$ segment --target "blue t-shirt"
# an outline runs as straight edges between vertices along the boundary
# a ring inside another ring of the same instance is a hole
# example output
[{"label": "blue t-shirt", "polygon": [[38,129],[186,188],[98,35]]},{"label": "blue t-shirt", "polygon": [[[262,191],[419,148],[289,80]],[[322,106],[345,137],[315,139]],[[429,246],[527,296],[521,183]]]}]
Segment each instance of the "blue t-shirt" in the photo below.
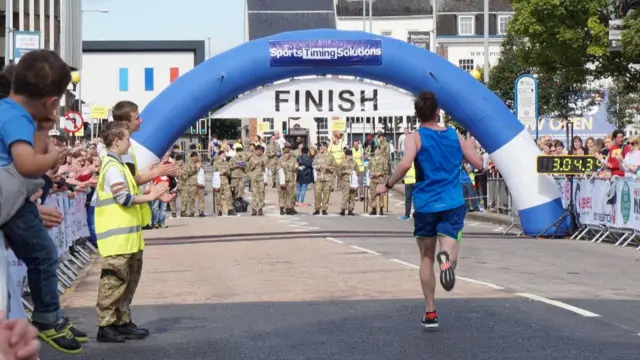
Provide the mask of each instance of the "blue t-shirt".
[{"label": "blue t-shirt", "polygon": [[463,165],[460,170],[460,179],[462,184],[471,184],[472,182],[470,177]]},{"label": "blue t-shirt", "polygon": [[10,149],[11,145],[17,141],[23,141],[33,146],[36,125],[34,120],[24,107],[9,98],[0,100],[0,167],[4,167],[12,163],[13,161]]},{"label": "blue t-shirt", "polygon": [[461,170],[463,155],[458,136],[453,127],[445,130],[435,130],[423,127],[418,130],[421,141],[421,146],[417,153],[414,163],[416,172],[416,182],[413,193],[413,199],[416,212],[425,212],[430,213],[448,210],[464,205],[464,201],[461,182]]}]

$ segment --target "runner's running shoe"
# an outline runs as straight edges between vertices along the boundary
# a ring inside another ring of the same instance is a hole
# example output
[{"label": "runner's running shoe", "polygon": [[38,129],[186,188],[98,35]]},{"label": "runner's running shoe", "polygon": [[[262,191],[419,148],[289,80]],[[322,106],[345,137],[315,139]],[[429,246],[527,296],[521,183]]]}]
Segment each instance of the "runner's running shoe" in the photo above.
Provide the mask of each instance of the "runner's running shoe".
[{"label": "runner's running shoe", "polygon": [[426,312],[422,319],[421,323],[423,328],[423,329],[427,330],[428,329],[434,329],[439,327],[438,318],[436,311],[432,311],[434,312]]},{"label": "runner's running shoe", "polygon": [[441,251],[435,256],[439,264],[440,272],[440,282],[444,290],[448,291],[452,290],[455,284],[455,276],[453,267],[451,263],[449,254],[445,251]]}]

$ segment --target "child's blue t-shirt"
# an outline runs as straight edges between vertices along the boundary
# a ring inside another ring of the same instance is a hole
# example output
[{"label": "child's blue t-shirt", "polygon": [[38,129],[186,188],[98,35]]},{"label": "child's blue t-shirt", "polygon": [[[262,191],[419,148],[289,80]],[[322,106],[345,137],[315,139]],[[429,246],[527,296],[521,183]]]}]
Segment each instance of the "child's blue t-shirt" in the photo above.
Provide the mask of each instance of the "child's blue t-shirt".
[{"label": "child's blue t-shirt", "polygon": [[23,141],[33,146],[34,136],[36,129],[36,123],[26,109],[16,102],[8,98],[0,100],[0,167],[4,167],[11,164],[13,161],[10,149],[11,145],[18,141]]}]

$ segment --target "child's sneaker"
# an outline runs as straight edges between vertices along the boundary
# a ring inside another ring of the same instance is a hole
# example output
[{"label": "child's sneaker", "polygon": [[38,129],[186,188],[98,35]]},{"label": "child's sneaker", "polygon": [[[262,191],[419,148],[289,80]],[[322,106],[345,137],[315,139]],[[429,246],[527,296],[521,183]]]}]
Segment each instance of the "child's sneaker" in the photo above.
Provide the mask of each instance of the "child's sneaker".
[{"label": "child's sneaker", "polygon": [[80,343],[70,331],[68,320],[62,319],[56,323],[51,325],[45,324],[34,323],[34,325],[38,330],[38,335],[40,339],[48,344],[55,349],[64,353],[73,355],[81,353],[82,347]]}]

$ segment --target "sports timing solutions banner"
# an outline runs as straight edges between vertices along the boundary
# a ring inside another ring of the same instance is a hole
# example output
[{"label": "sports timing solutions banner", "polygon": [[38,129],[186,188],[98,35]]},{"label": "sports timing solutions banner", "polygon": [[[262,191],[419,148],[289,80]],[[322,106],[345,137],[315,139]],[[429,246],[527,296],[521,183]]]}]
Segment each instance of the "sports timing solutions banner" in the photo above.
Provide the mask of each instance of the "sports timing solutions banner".
[{"label": "sports timing solutions banner", "polygon": [[[600,225],[615,228],[635,229],[640,231],[640,181],[632,178],[619,178],[611,180],[595,179],[574,179],[574,202],[579,223],[583,225]],[[555,179],[562,196],[563,206],[567,206],[571,195],[569,182],[565,179]]]},{"label": "sports timing solutions banner", "polygon": [[321,40],[299,41],[274,41],[269,41],[270,66],[275,67],[302,66],[376,66],[382,65],[382,48],[380,40]]}]

